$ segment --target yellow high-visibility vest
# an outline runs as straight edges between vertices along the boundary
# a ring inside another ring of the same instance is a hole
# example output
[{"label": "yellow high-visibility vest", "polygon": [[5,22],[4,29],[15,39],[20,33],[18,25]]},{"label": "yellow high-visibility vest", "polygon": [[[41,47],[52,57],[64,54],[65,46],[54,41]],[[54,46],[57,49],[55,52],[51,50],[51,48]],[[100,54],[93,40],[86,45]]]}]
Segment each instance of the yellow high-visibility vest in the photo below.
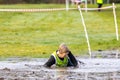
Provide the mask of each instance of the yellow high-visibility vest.
[{"label": "yellow high-visibility vest", "polygon": [[103,0],[97,0],[97,4],[98,3],[102,4],[103,2]]},{"label": "yellow high-visibility vest", "polygon": [[68,58],[67,55],[64,59],[64,60],[59,59],[58,55],[57,55],[56,51],[51,55],[53,55],[55,59],[55,63],[57,67],[67,67],[68,62]]}]

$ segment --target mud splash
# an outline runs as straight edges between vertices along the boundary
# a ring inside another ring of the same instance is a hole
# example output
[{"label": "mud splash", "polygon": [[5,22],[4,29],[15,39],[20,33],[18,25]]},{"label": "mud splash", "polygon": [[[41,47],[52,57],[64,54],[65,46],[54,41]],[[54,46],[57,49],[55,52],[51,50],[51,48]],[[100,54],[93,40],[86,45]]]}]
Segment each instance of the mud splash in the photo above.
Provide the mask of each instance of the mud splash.
[{"label": "mud splash", "polygon": [[86,64],[79,64],[79,67],[77,68],[70,67],[68,68],[56,68],[54,67],[50,69],[46,68],[42,66],[47,60],[48,59],[40,58],[29,59],[23,58],[10,58],[4,61],[0,61],[0,80],[120,80],[120,59],[90,59],[76,58],[80,61],[84,62]]}]

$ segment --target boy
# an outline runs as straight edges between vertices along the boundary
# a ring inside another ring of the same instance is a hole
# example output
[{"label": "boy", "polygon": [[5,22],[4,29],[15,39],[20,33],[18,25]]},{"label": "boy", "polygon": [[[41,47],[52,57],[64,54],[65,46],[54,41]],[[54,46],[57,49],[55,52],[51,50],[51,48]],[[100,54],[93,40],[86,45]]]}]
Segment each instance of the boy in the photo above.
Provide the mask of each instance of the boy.
[{"label": "boy", "polygon": [[[101,8],[103,4],[103,0],[97,0],[98,8],[100,8]],[[98,11],[102,11],[99,9],[98,9]]]},{"label": "boy", "polygon": [[81,4],[81,0],[74,0],[74,4],[76,4],[77,9],[79,4],[80,5]]},{"label": "boy", "polygon": [[57,51],[53,52],[51,56],[48,61],[43,65],[46,67],[50,67],[54,64],[58,67],[71,67],[69,66],[77,67],[78,63],[76,59],[72,54],[71,52],[65,44],[60,44],[60,45]]},{"label": "boy", "polygon": [[86,0],[81,0],[81,4],[82,8],[85,8],[85,4]]}]

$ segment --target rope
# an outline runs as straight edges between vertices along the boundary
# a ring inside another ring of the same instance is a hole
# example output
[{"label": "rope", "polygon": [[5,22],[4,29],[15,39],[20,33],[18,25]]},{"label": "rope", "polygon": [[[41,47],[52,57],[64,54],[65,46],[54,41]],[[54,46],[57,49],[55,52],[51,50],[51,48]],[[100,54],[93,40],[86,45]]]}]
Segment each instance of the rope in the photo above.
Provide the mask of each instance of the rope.
[{"label": "rope", "polygon": [[[0,9],[0,12],[41,12],[54,11],[59,11],[66,10],[66,8],[55,8],[51,9]],[[72,10],[77,8],[71,8],[68,10]]]},{"label": "rope", "polygon": [[[67,9],[65,8],[55,8],[51,9],[0,9],[0,12],[43,12],[56,11],[62,11]],[[108,7],[96,8],[81,8],[81,10],[95,10],[102,9],[100,10],[105,9],[109,9],[114,7],[112,6],[106,6]],[[69,10],[77,10],[77,8],[69,8]]]},{"label": "rope", "polygon": [[88,9],[84,8],[81,8],[81,10],[96,10],[101,9],[101,10],[113,8],[113,6],[106,6],[108,7],[96,8],[86,8]]}]

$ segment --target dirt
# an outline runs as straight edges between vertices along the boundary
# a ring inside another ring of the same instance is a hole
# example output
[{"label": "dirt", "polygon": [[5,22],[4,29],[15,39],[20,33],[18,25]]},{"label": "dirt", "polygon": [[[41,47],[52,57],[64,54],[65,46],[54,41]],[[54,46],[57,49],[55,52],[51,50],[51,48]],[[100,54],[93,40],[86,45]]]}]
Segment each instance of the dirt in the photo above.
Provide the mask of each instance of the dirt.
[{"label": "dirt", "polygon": [[116,58],[117,57],[113,58],[95,58],[85,58],[77,57],[77,60],[80,61],[84,62],[86,64],[80,64],[79,62],[79,67],[77,68],[72,67],[64,68],[55,68],[55,66],[54,66],[51,68],[47,68],[43,67],[43,64],[48,60],[45,58],[10,58],[3,60],[0,61],[0,80],[120,80],[120,59]]}]

